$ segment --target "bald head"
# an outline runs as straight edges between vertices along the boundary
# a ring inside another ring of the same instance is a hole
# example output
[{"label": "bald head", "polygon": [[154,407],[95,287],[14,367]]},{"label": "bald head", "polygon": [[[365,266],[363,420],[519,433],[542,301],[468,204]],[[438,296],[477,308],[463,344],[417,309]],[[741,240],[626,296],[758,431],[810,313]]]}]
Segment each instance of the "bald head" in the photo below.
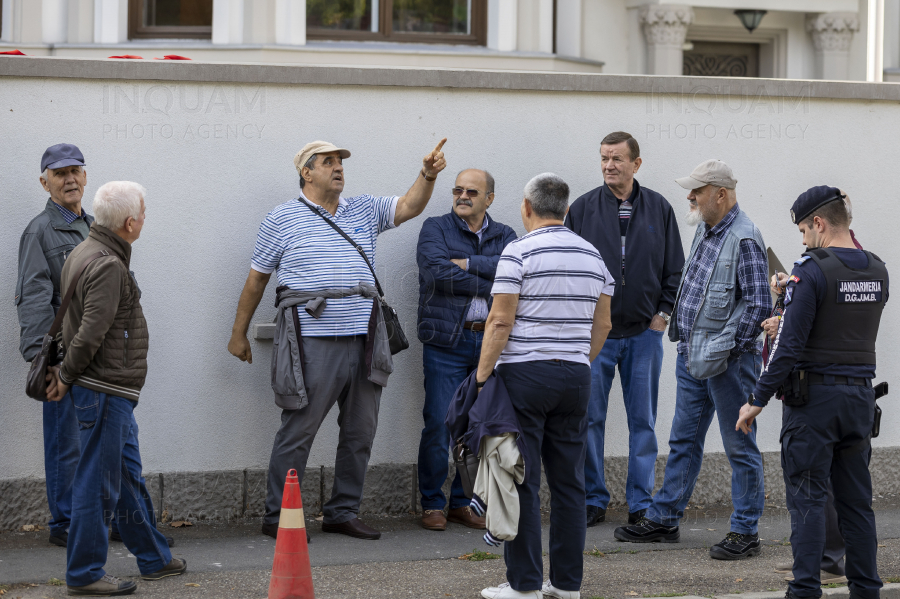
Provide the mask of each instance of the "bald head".
[{"label": "bald head", "polygon": [[453,211],[469,224],[470,229],[476,231],[481,228],[486,210],[494,200],[494,179],[488,171],[481,169],[464,169],[457,176],[453,191]]}]

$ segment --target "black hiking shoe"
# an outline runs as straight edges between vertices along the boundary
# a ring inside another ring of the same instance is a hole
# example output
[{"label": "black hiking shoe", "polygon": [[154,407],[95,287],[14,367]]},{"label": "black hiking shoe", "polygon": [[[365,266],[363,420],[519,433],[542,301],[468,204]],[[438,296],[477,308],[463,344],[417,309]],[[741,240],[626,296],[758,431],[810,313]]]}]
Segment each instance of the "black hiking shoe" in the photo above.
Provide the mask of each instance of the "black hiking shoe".
[{"label": "black hiking shoe", "polygon": [[629,512],[628,517],[628,524],[631,525],[637,524],[645,515],[647,510],[643,509],[633,512]]},{"label": "black hiking shoe", "polygon": [[597,524],[605,521],[606,509],[605,509],[590,505],[586,505],[586,523],[587,527],[592,527]]},{"label": "black hiking shoe", "polygon": [[614,533],[615,538],[619,541],[641,543],[657,542],[670,543],[678,542],[680,537],[679,527],[669,527],[652,521],[643,516],[636,524],[617,528]]},{"label": "black hiking shoe", "polygon": [[762,551],[758,534],[742,534],[729,531],[724,540],[710,548],[710,557],[714,559],[725,560],[737,560],[744,559],[758,555]]}]

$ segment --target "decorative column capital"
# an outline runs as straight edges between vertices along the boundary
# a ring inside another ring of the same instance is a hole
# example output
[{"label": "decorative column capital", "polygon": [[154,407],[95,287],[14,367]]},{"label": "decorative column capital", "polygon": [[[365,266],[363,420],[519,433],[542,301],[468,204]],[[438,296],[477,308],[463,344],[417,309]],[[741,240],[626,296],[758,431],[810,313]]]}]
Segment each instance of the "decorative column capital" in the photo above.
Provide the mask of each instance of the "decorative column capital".
[{"label": "decorative column capital", "polygon": [[806,22],[806,31],[811,34],[814,46],[817,51],[833,51],[848,52],[854,33],[860,29],[858,14],[853,12],[833,12],[807,15]]},{"label": "decorative column capital", "polygon": [[687,30],[694,18],[692,7],[685,5],[674,5],[662,4],[660,5],[645,5],[640,8],[639,18],[648,45],[658,45],[681,46],[685,41]]}]

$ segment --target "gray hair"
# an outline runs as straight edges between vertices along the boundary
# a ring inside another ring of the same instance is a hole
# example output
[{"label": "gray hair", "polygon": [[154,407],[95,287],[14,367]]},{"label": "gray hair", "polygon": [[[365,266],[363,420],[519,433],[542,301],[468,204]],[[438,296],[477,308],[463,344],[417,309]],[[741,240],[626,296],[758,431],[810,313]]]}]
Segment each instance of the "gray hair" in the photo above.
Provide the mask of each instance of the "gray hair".
[{"label": "gray hair", "polygon": [[[45,181],[49,183],[50,177],[50,168],[45,168],[45,169],[41,175],[41,178],[45,180]],[[85,167],[78,165],[79,171],[83,171]],[[61,167],[64,168],[66,167]],[[57,169],[52,169],[55,170]]]},{"label": "gray hair", "polygon": [[98,189],[94,197],[92,206],[96,223],[111,230],[116,231],[123,227],[128,218],[139,219],[141,210],[141,200],[146,197],[146,189],[138,183],[127,181],[113,181],[105,184]]},{"label": "gray hair", "polygon": [[525,197],[530,203],[534,212],[538,217],[559,220],[563,220],[567,213],[569,193],[569,187],[562,178],[552,173],[542,173],[531,179],[525,187],[524,192]]},{"label": "gray hair", "polygon": [[[300,170],[304,167],[308,168],[313,171],[314,165],[318,154],[312,154]],[[306,181],[301,174],[299,181],[300,188],[303,189],[305,185]]]}]

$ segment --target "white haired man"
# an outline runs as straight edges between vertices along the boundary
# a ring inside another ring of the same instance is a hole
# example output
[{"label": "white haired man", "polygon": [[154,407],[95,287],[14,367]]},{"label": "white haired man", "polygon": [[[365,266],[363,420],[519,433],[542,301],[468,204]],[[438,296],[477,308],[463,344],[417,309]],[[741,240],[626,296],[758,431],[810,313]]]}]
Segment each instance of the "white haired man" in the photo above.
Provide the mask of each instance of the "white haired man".
[{"label": "white haired man", "polygon": [[66,290],[77,277],[76,287],[63,321],[62,333],[66,354],[61,364],[49,375],[48,400],[58,401],[70,393],[78,418],[82,453],[75,471],[66,576],[69,595],[109,596],[131,594],[136,588],[135,583],[106,575],[104,570],[108,549],[108,526],[114,513],[126,548],[136,557],[143,580],[155,580],[185,572],[186,561],[172,557],[165,537],[156,529],[144,498],[147,494],[141,472],[141,462],[134,413],[147,372],[148,329],[140,303],[141,293],[129,269],[132,245],[140,236],[145,219],[144,187],[132,182],[116,181],[101,186],[92,202],[96,218],[86,241],[74,249],[62,270],[61,287]]}]

